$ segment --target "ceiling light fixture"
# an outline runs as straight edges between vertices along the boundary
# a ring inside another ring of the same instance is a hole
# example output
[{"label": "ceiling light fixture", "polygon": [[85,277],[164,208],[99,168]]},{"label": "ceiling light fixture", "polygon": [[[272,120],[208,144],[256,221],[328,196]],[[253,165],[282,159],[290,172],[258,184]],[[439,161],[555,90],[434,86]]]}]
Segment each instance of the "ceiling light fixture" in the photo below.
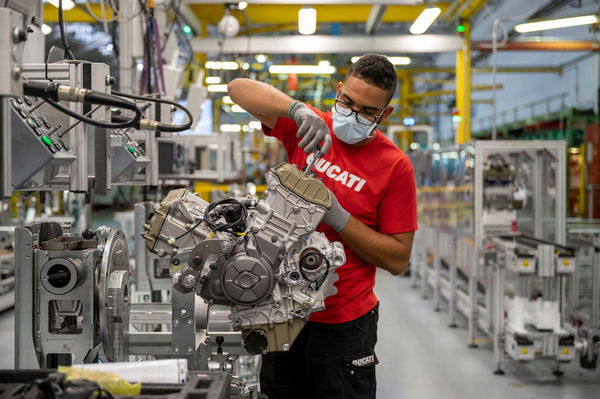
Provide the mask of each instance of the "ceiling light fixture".
[{"label": "ceiling light fixture", "polygon": [[585,15],[583,16],[573,17],[542,21],[525,23],[516,25],[514,29],[519,33],[523,33],[546,30],[586,25],[598,23],[598,17],[595,15]]},{"label": "ceiling light fixture", "polygon": [[231,96],[225,96],[222,98],[222,102],[225,104],[234,104],[234,103],[230,97]]},{"label": "ceiling light fixture", "polygon": [[255,130],[261,129],[262,127],[262,126],[261,122],[257,121],[250,121],[248,124],[249,128]]},{"label": "ceiling light fixture", "polygon": [[262,63],[266,62],[268,58],[267,57],[265,54],[259,54],[255,56],[256,61],[260,63]]},{"label": "ceiling light fixture", "polygon": [[225,84],[214,84],[212,85],[208,85],[207,88],[208,92],[227,92],[227,85]]},{"label": "ceiling light fixture", "polygon": [[242,129],[241,125],[237,124],[224,124],[220,125],[220,130],[223,132],[240,132]]},{"label": "ceiling light fixture", "polygon": [[[63,10],[71,10],[75,5],[75,3],[71,0],[64,0],[63,3]],[[57,9],[59,6],[59,0],[46,0],[44,1],[56,7]]]},{"label": "ceiling light fixture", "polygon": [[335,73],[336,69],[334,66],[328,65],[271,65],[269,68],[269,72],[273,74],[313,74],[330,75]]},{"label": "ceiling light fixture", "polygon": [[240,106],[236,104],[235,104],[231,106],[231,111],[235,113],[247,113],[247,111],[245,110]]},{"label": "ceiling light fixture", "polygon": [[303,7],[298,12],[298,27],[299,33],[305,35],[309,35],[315,33],[316,29],[317,13],[316,9],[308,7]]},{"label": "ceiling light fixture", "polygon": [[44,35],[48,35],[48,34],[52,33],[53,29],[53,28],[46,24],[43,24],[41,28],[41,30]]},{"label": "ceiling light fixture", "polygon": [[221,82],[221,77],[217,76],[209,76],[205,78],[205,82],[208,84],[220,84]]},{"label": "ceiling light fixture", "polygon": [[437,7],[424,9],[414,22],[410,28],[410,33],[416,35],[425,33],[434,22],[441,13],[441,9]]},{"label": "ceiling light fixture", "polygon": [[207,61],[205,65],[206,69],[223,70],[235,70],[239,69],[239,66],[237,62],[233,61]]},{"label": "ceiling light fixture", "polygon": [[238,3],[237,7],[238,9],[243,11],[244,10],[247,8],[248,4],[246,1],[242,1]]}]

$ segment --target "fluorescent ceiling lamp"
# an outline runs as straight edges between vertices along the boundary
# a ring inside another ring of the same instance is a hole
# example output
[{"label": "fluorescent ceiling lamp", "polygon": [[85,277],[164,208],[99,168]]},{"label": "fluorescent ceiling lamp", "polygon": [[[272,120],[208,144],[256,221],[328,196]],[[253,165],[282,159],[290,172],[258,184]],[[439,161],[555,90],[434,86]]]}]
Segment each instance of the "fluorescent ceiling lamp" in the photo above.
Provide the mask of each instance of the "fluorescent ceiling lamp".
[{"label": "fluorescent ceiling lamp", "polygon": [[550,20],[535,22],[519,24],[515,26],[515,32],[522,33],[562,28],[593,24],[598,22],[598,17],[595,15],[585,15],[583,16],[573,17]]},{"label": "fluorescent ceiling lamp", "polygon": [[410,28],[410,33],[415,34],[421,34],[425,33],[441,13],[441,9],[437,7],[427,8],[422,11]]},{"label": "fluorescent ceiling lamp", "polygon": [[54,30],[49,25],[45,24],[43,24],[41,28],[42,33],[45,35],[51,34],[50,33]]},{"label": "fluorescent ceiling lamp", "polygon": [[234,103],[230,97],[231,96],[225,96],[222,98],[222,102],[225,104],[234,104]]},{"label": "fluorescent ceiling lamp", "polygon": [[267,57],[265,54],[257,54],[255,58],[257,62],[262,63],[266,62],[268,58]]},{"label": "fluorescent ceiling lamp", "polygon": [[224,124],[220,125],[220,130],[223,132],[240,132],[241,130],[241,125],[237,124]]},{"label": "fluorescent ceiling lamp", "polygon": [[235,113],[247,113],[247,111],[245,110],[240,106],[236,104],[235,104],[231,106],[231,111]]},{"label": "fluorescent ceiling lamp", "polygon": [[214,84],[212,85],[208,85],[207,88],[208,92],[227,92],[227,85],[225,84]]},{"label": "fluorescent ceiling lamp", "polygon": [[[63,0],[63,10],[68,10],[72,9],[75,5],[73,1],[71,0]],[[56,7],[57,9],[59,6],[59,0],[46,0],[44,1]]]},{"label": "fluorescent ceiling lamp", "polygon": [[258,130],[262,128],[262,126],[261,122],[257,121],[250,121],[248,124],[249,128],[254,130]]},{"label": "fluorescent ceiling lamp", "polygon": [[317,13],[316,9],[308,7],[304,7],[306,8],[301,8],[298,12],[298,27],[299,33],[305,35],[309,35],[315,33],[316,29]]},{"label": "fluorescent ceiling lamp", "polygon": [[239,69],[239,66],[237,62],[233,61],[207,61],[205,65],[206,69],[223,70],[235,70]]},{"label": "fluorescent ceiling lamp", "polygon": [[221,77],[217,76],[209,76],[205,78],[206,83],[209,84],[220,84],[221,82]]},{"label": "fluorescent ceiling lamp", "polygon": [[[412,62],[410,57],[400,56],[391,56],[389,57],[385,57],[394,65],[408,65]],[[361,57],[360,56],[356,56],[351,58],[351,62],[354,63],[358,61]]]},{"label": "fluorescent ceiling lamp", "polygon": [[335,73],[336,69],[334,66],[328,65],[271,65],[269,68],[269,72],[273,74],[316,74],[329,75]]},{"label": "fluorescent ceiling lamp", "polygon": [[328,60],[323,60],[319,61],[318,65],[321,66],[330,66],[331,64],[332,63]]}]

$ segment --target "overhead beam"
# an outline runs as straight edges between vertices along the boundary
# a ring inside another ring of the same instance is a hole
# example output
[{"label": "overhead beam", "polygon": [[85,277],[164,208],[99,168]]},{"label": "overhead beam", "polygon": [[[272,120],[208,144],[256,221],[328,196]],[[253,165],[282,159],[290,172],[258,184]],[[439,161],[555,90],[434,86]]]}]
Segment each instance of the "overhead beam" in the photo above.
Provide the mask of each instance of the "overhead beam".
[{"label": "overhead beam", "polygon": [[381,23],[382,18],[385,13],[387,9],[387,5],[374,5],[371,9],[369,16],[366,23],[365,30],[365,35],[372,35],[376,32],[379,27]]},{"label": "overhead beam", "polygon": [[458,14],[461,19],[467,20],[471,20],[480,10],[486,4],[488,0],[472,0],[467,3],[458,9]]},{"label": "overhead beam", "polygon": [[400,35],[378,36],[376,40],[369,36],[290,35],[284,36],[252,37],[249,50],[247,37],[237,37],[223,41],[219,38],[195,38],[190,41],[193,51],[199,53],[215,52],[227,54],[252,53],[293,54],[321,54],[344,53],[358,55],[369,52],[388,54],[393,53],[439,53],[456,51],[461,45],[460,38],[455,35],[439,35],[428,34],[424,35]]},{"label": "overhead beam", "polygon": [[[308,4],[306,0],[245,0],[249,5],[264,4],[307,5],[305,4],[318,5],[394,5],[418,5],[422,3],[422,0],[311,0]],[[228,4],[234,2],[231,0],[184,0],[186,4],[192,5],[201,4]]]},{"label": "overhead beam", "polygon": [[[511,66],[507,67],[497,67],[497,73],[545,73],[562,74],[562,67],[540,67],[532,66],[518,67]],[[447,66],[445,67],[407,67],[397,68],[398,74],[408,72],[414,74],[439,73],[455,73],[456,70],[454,66]],[[472,67],[472,73],[483,74],[492,74],[492,67]]]},{"label": "overhead beam", "polygon": [[[371,2],[359,4],[310,4],[317,10],[317,23],[357,23],[364,24],[370,14],[372,7]],[[305,3],[299,4],[251,4],[245,10],[250,24],[289,24],[298,22],[298,12]],[[386,11],[381,20],[381,23],[412,22],[418,17],[425,7],[423,4],[415,5],[399,5],[395,1],[392,5],[388,5]],[[213,2],[209,4],[188,4],[199,20],[212,24],[218,23],[224,14],[224,7],[222,3],[217,4]],[[232,12],[242,26],[245,22],[243,14],[239,12]],[[444,10],[450,5],[447,1],[443,3],[436,3],[436,6]]]},{"label": "overhead beam", "polygon": [[[435,91],[431,91],[411,94],[409,98],[412,101],[417,101],[423,98],[428,97],[440,97],[442,96],[456,94],[456,90],[439,90]],[[472,85],[472,91],[486,91],[493,90],[495,86],[489,85]],[[495,88],[500,90],[503,86],[501,85],[496,85]]]},{"label": "overhead beam", "polygon": [[[72,9],[64,11],[64,16],[65,22],[80,22],[95,23],[96,21],[81,7],[73,7]],[[43,9],[45,22],[56,23],[58,22],[58,8],[48,3],[44,3],[44,7]],[[100,16],[102,15],[102,9],[100,4],[95,3],[90,5],[92,11],[95,15]],[[111,19],[113,16],[109,7],[105,7],[105,14],[107,19]]]},{"label": "overhead beam", "polygon": [[201,22],[200,21],[190,7],[186,4],[182,4],[178,13],[182,16],[195,32],[201,32],[202,30]]}]

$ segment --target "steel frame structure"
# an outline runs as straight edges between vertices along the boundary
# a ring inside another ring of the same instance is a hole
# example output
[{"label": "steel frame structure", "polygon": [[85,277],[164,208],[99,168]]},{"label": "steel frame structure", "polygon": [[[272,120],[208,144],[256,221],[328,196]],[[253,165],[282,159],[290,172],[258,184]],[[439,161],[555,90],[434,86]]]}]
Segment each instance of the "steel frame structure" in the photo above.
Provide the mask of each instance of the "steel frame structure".
[{"label": "steel frame structure", "polygon": [[[468,341],[470,347],[477,347],[478,329],[494,339],[495,359],[499,370],[504,359],[505,337],[507,333],[504,321],[505,265],[500,261],[493,263],[486,260],[485,245],[491,237],[484,230],[483,216],[484,212],[483,175],[484,164],[491,155],[501,155],[508,159],[511,154],[521,154],[531,160],[533,189],[531,193],[533,212],[529,227],[533,236],[550,240],[562,245],[566,244],[566,169],[566,146],[564,141],[538,141],[526,142],[514,141],[479,141],[438,151],[419,152],[413,159],[418,184],[429,183],[419,189],[420,214],[430,216],[420,220],[421,230],[417,232],[411,264],[413,268],[411,276],[413,287],[419,288],[424,298],[432,297],[435,311],[439,311],[444,300],[448,302],[450,327],[456,327],[460,313],[468,320]],[[444,176],[436,178],[429,168],[435,157],[439,160],[449,154],[472,167],[470,174],[467,168],[458,171],[454,181],[444,181]],[[545,279],[542,288],[544,296],[560,301],[562,310],[566,303],[565,297],[566,277],[560,276],[553,279]],[[543,187],[547,170],[542,158],[547,156],[551,157],[555,194],[552,215],[545,214],[543,208],[546,203]],[[543,352],[546,358],[552,351]],[[566,358],[555,358],[561,362]]]}]

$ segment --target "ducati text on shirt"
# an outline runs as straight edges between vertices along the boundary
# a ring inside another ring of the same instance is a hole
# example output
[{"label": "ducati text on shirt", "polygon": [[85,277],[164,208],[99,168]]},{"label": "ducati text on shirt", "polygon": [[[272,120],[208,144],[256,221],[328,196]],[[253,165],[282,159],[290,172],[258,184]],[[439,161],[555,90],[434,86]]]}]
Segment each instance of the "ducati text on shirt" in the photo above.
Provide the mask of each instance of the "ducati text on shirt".
[{"label": "ducati text on shirt", "polygon": [[[319,172],[339,183],[358,192],[360,192],[363,187],[366,183],[366,180],[347,171],[343,170],[338,166],[322,158],[314,164],[314,170]],[[310,154],[305,161],[308,166],[312,161],[314,157],[314,154]]]}]

